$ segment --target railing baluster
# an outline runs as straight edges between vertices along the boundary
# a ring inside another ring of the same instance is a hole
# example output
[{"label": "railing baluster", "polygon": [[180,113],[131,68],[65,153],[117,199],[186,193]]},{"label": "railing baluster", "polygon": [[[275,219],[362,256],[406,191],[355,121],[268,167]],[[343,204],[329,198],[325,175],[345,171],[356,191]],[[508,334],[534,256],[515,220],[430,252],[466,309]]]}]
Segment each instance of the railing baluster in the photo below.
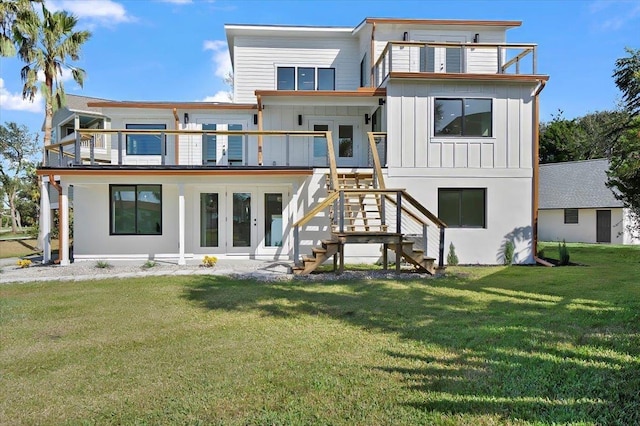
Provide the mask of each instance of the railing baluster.
[{"label": "railing baluster", "polygon": [[445,239],[445,229],[442,225],[440,228],[439,249],[438,260],[438,264],[440,269],[444,268],[444,261]]},{"label": "railing baluster", "polygon": [[401,234],[402,230],[401,222],[402,214],[402,208],[401,204],[402,200],[402,192],[397,190],[396,195],[396,232]]},{"label": "railing baluster", "polygon": [[75,134],[74,155],[74,164],[77,165],[81,164],[82,160],[81,159],[81,138],[80,134],[76,128]]},{"label": "railing baluster", "polygon": [[425,223],[422,224],[422,229],[423,245],[424,255],[427,255],[428,251],[428,239],[427,241],[428,235],[428,225]]},{"label": "railing baluster", "polygon": [[89,154],[90,160],[90,164],[93,165],[95,164],[95,136],[92,136],[89,140],[89,144],[90,156]]},{"label": "railing baluster", "polygon": [[202,135],[202,164],[207,166],[208,162],[208,136],[205,132]]},{"label": "railing baluster", "polygon": [[293,256],[294,264],[297,266],[301,265],[300,264],[300,258],[299,260],[300,252],[300,243],[299,230],[299,226],[295,226],[294,229],[293,233],[294,241],[294,251]]},{"label": "railing baluster", "polygon": [[340,191],[339,204],[339,229],[340,233],[344,233],[344,223],[345,219],[344,215],[345,201],[345,194],[343,190]]},{"label": "railing baluster", "polygon": [[59,167],[65,167],[64,162],[64,155],[63,146],[60,146],[59,149],[58,159],[58,163]]},{"label": "railing baluster", "polygon": [[532,60],[532,70],[534,75],[537,74],[537,51],[536,47],[533,47],[532,50],[533,59]]},{"label": "railing baluster", "polygon": [[498,69],[497,73],[500,74],[504,73],[503,72],[502,67],[502,48],[501,46],[497,46],[497,61]]},{"label": "railing baluster", "polygon": [[160,135],[161,155],[161,165],[165,166],[166,160],[166,148],[165,133],[161,131]]},{"label": "railing baluster", "polygon": [[248,160],[249,152],[248,145],[249,147],[248,139],[249,141],[248,134],[245,134],[244,137],[244,159],[244,165],[247,166],[248,166]]},{"label": "railing baluster", "polygon": [[286,166],[289,166],[290,164],[290,135],[288,134],[286,135],[285,136],[285,142],[286,146],[285,148],[286,152],[285,157],[285,162]]}]

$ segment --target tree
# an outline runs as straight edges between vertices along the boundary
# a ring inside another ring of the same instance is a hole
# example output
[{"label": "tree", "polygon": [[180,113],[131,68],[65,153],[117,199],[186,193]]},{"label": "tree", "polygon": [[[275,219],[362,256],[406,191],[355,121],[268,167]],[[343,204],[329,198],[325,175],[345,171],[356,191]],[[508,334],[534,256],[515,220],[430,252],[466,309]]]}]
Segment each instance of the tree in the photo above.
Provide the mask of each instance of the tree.
[{"label": "tree", "polygon": [[83,86],[85,74],[84,70],[69,63],[68,59],[75,61],[79,60],[81,47],[91,36],[90,31],[75,31],[75,27],[78,21],[75,16],[65,11],[49,12],[43,4],[42,9],[42,17],[35,14],[27,16],[14,27],[14,41],[19,48],[18,55],[26,64],[21,71],[21,76],[24,83],[23,92],[23,98],[33,101],[38,89],[38,72],[42,72],[44,76],[44,83],[42,89],[45,101],[45,125],[44,146],[49,145],[51,141],[52,124],[53,112],[65,104],[64,88],[61,78],[63,69],[70,69],[75,82]]},{"label": "tree", "polygon": [[14,122],[10,122],[0,126],[0,182],[2,186],[1,191],[4,195],[2,199],[4,204],[8,205],[10,213],[12,233],[18,232],[22,227],[18,207],[20,203],[20,192],[26,190],[31,181],[28,177],[29,172],[34,169],[34,157],[37,152],[38,136],[30,134],[26,126],[17,124]]},{"label": "tree", "polygon": [[615,63],[615,68],[613,76],[616,86],[622,91],[625,108],[631,116],[635,116],[640,115],[640,49],[635,50],[630,48],[625,48],[630,57],[619,58]]},{"label": "tree", "polygon": [[624,131],[616,142],[610,156],[610,164],[608,186],[617,190],[616,197],[621,200],[631,211],[631,222],[630,229],[636,236],[640,236],[640,50],[625,49],[630,56],[616,60],[613,76],[615,83],[623,94],[624,107],[630,117]]},{"label": "tree", "polygon": [[31,22],[35,17],[35,12],[33,8],[33,3],[41,3],[43,0],[0,0],[0,56],[5,57],[14,56],[16,53],[16,46],[14,43],[14,33],[20,26],[21,22]]}]

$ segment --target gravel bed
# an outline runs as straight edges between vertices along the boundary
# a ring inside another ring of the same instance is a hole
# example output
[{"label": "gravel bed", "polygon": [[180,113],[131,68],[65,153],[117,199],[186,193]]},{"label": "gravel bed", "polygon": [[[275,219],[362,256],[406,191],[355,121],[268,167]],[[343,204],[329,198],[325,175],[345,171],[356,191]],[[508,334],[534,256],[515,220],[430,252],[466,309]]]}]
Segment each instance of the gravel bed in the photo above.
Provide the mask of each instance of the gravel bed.
[{"label": "gravel bed", "polygon": [[428,279],[433,277],[428,274],[415,272],[411,270],[403,270],[401,274],[396,274],[394,270],[346,271],[339,275],[331,272],[323,273],[316,273],[304,276],[293,275],[289,273],[290,262],[259,261],[255,260],[220,259],[214,268],[203,267],[200,263],[193,261],[184,265],[178,265],[174,263],[157,261],[153,267],[145,267],[142,261],[109,261],[107,267],[101,268],[97,267],[97,262],[88,261],[76,262],[67,266],[51,265],[43,265],[35,261],[29,268],[20,268],[16,263],[17,259],[3,259],[0,263],[0,284],[22,282],[67,281],[77,281],[96,280],[114,278],[126,278],[150,276],[185,275],[200,275],[227,276],[237,279],[251,279],[260,281],[279,282],[295,280],[300,281],[328,281],[351,280],[397,279]]}]

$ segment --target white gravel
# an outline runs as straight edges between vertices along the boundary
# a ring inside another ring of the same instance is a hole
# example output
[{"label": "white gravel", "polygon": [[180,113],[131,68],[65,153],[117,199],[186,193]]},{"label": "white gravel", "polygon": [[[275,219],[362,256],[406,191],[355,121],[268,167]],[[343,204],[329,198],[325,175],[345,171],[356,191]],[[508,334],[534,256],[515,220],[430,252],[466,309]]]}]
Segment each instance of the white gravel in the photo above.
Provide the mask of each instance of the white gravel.
[{"label": "white gravel", "polygon": [[191,261],[181,267],[177,263],[157,261],[153,267],[145,268],[143,261],[108,261],[109,267],[99,268],[96,262],[88,261],[76,262],[67,266],[51,265],[43,265],[35,261],[29,268],[20,268],[16,263],[18,259],[0,259],[0,284],[22,282],[67,281],[80,281],[116,278],[125,278],[151,276],[208,275],[228,276],[238,279],[253,279],[261,281],[283,281],[298,280],[317,281],[388,279],[413,279],[430,278],[431,275],[406,271],[397,276],[393,270],[385,271],[378,270],[366,271],[347,271],[339,275],[332,273],[314,274],[306,276],[298,276],[288,273],[291,262],[227,259],[219,259],[215,267],[211,268],[203,267],[199,261]]}]

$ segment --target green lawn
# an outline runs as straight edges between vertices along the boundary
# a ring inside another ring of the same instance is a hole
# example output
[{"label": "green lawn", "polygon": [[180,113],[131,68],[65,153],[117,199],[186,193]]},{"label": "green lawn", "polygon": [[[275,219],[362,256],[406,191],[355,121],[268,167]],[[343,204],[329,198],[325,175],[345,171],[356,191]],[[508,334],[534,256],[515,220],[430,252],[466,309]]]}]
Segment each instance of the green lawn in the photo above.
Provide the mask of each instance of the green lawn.
[{"label": "green lawn", "polygon": [[430,280],[267,283],[198,276],[0,286],[0,423],[13,424],[343,424],[457,424],[480,425],[511,424],[640,424],[640,247],[570,246],[571,260],[589,266],[555,267],[498,267],[450,268],[447,278]]}]

